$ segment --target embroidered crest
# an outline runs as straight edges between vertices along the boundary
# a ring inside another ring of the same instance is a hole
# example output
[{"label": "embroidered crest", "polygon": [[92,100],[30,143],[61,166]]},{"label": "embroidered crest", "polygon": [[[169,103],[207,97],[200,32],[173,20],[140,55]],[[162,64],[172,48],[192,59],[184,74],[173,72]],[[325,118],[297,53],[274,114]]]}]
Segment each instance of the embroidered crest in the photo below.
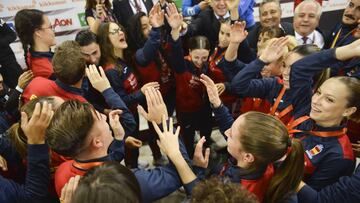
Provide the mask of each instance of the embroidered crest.
[{"label": "embroidered crest", "polygon": [[30,96],[30,100],[36,99],[37,97],[37,96],[33,94]]},{"label": "embroidered crest", "polygon": [[305,151],[309,158],[311,159],[318,154],[321,153],[324,147],[322,144],[319,144],[317,145],[310,150],[307,150]]}]

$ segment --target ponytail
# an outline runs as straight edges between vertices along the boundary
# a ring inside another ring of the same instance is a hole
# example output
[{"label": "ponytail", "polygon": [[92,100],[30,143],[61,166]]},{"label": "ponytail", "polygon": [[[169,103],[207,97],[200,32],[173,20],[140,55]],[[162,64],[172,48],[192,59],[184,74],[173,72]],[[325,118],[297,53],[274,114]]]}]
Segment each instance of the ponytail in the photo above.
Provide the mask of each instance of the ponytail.
[{"label": "ponytail", "polygon": [[25,159],[27,155],[27,139],[22,130],[20,126],[20,123],[16,123],[12,125],[8,131],[9,133],[9,137],[11,141],[14,145],[16,150],[20,155],[21,159]]},{"label": "ponytail", "polygon": [[265,202],[269,203],[273,203],[280,202],[289,195],[289,191],[295,191],[299,184],[302,178],[304,171],[304,151],[301,142],[297,139],[293,139],[289,138],[289,146],[287,150],[286,157],[285,159],[275,171],[275,175],[273,176],[271,180],[265,196]]}]

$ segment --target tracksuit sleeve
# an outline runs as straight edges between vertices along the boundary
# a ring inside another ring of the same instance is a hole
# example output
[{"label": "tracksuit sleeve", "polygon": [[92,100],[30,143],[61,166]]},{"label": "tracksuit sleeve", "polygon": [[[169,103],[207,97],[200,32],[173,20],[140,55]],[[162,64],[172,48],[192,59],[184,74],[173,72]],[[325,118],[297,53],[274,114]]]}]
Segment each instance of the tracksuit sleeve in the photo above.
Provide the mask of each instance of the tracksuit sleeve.
[{"label": "tracksuit sleeve", "polygon": [[110,145],[108,151],[109,157],[110,155],[111,160],[120,162],[124,159],[125,155],[124,142],[125,137],[123,140],[119,140],[115,139],[113,141]]},{"label": "tracksuit sleeve", "polygon": [[334,64],[340,63],[335,57],[335,49],[329,49],[305,57],[297,61],[291,66],[290,77],[290,91],[295,95],[301,95],[301,97],[294,97],[293,101],[294,113],[294,117],[297,118],[308,114],[310,111],[311,98],[313,94],[313,76],[326,68],[330,67]]},{"label": "tracksuit sleeve", "polygon": [[[174,165],[170,162],[168,165],[161,167],[157,167],[153,169],[146,170],[142,169],[136,169],[133,171],[138,181],[141,188],[143,202],[151,202],[161,198],[168,195],[176,190],[183,185],[180,178]],[[184,158],[190,167],[191,162],[187,154],[184,144],[180,140],[179,142],[180,150]],[[192,190],[193,184],[186,184],[187,190]]]},{"label": "tracksuit sleeve", "polygon": [[109,88],[102,92],[104,99],[105,97],[106,102],[110,107],[112,109],[120,109],[124,112],[120,115],[120,119],[121,123],[124,128],[125,132],[125,136],[133,134],[135,132],[137,125],[135,120],[132,114],[129,110],[124,102],[120,97],[114,90],[113,88]]},{"label": "tracksuit sleeve", "polygon": [[39,145],[28,145],[28,158],[27,156],[28,165],[25,184],[21,185],[10,180],[0,177],[0,189],[1,193],[0,198],[0,202],[43,202],[48,195],[48,189],[50,173],[49,162],[49,149],[46,143]]},{"label": "tracksuit sleeve", "polygon": [[184,0],[182,3],[182,13],[184,17],[193,16],[197,14],[201,11],[199,4],[197,4],[193,6],[192,5],[192,0]]},{"label": "tracksuit sleeve", "polygon": [[328,186],[319,191],[314,190],[310,186],[306,185],[298,192],[298,197],[299,203],[305,203],[309,202],[316,203],[327,203],[350,202],[360,202],[360,168],[358,167],[355,173],[351,176],[345,176],[340,178],[338,182]]},{"label": "tracksuit sleeve", "polygon": [[[220,107],[213,109],[214,115],[215,113],[215,118],[219,126],[219,128],[220,132],[224,135],[224,132],[230,128],[231,128],[232,124],[233,124],[234,120],[230,113],[229,112],[228,108],[222,104]],[[225,138],[226,139],[227,139],[226,136],[224,136]]]},{"label": "tracksuit sleeve", "polygon": [[148,65],[151,61],[153,61],[159,48],[160,44],[160,28],[152,28],[151,33],[150,31],[149,36],[143,48],[138,49],[135,54],[135,57],[136,63],[140,65],[140,66],[144,66]]},{"label": "tracksuit sleeve", "polygon": [[272,83],[273,78],[256,79],[256,78],[260,73],[263,68],[266,64],[262,61],[259,59],[257,59],[252,62],[248,64],[239,72],[236,75],[232,80],[231,84],[231,88],[233,92],[241,97],[246,97],[265,98],[268,94],[274,87],[273,82]]},{"label": "tracksuit sleeve", "polygon": [[183,50],[182,45],[180,38],[176,41],[174,41],[171,37],[170,42],[171,46],[172,54],[169,55],[169,59],[170,67],[177,73],[182,73],[186,71],[186,67]]}]

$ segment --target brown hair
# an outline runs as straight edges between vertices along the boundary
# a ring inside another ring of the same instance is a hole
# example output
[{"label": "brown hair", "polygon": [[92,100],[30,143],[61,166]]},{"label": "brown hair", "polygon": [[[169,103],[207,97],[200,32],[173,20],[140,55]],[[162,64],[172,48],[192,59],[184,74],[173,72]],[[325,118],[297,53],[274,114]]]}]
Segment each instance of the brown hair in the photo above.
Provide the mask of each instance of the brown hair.
[{"label": "brown hair", "polygon": [[333,77],[337,79],[345,85],[349,91],[349,94],[347,106],[348,108],[352,107],[356,107],[358,109],[348,118],[351,120],[355,122],[360,122],[360,81],[358,78],[354,77],[338,76],[340,77]]},{"label": "brown hair", "polygon": [[189,39],[189,41],[188,46],[190,50],[201,49],[211,50],[210,49],[210,44],[208,39],[204,36],[196,36]]},{"label": "brown hair", "polygon": [[281,5],[279,0],[263,0],[259,5],[258,9],[259,7],[259,15],[261,15],[261,9],[265,4],[270,3],[276,3],[278,6],[280,13],[281,11]]},{"label": "brown hair", "polygon": [[[96,8],[96,4],[97,4],[96,0],[86,0],[85,8],[88,9],[94,9]],[[105,0],[104,5],[105,3],[105,7],[108,9],[111,9],[111,2],[109,0]]]},{"label": "brown hair", "polygon": [[57,78],[62,82],[68,85],[73,85],[80,81],[84,77],[85,73],[86,62],[81,52],[81,48],[79,44],[73,40],[65,41],[56,47],[54,55],[52,61],[53,67]]},{"label": "brown hair", "polygon": [[[105,66],[110,64],[114,64],[119,71],[121,72],[121,71],[123,67],[120,67],[120,64],[117,63],[117,58],[114,52],[114,47],[111,42],[109,38],[109,30],[110,24],[115,22],[106,22],[99,25],[97,36],[98,36],[98,41],[100,48],[101,52],[100,65]],[[119,24],[117,24],[122,31],[123,31],[125,35],[125,39],[127,39],[125,30],[123,26]],[[125,57],[125,52],[124,55]]]},{"label": "brown hair", "polygon": [[237,202],[246,203],[257,203],[258,201],[255,195],[251,193],[244,188],[240,185],[235,183],[221,181],[218,177],[213,177],[209,179],[201,181],[194,187],[192,191],[191,202],[194,203],[220,203],[218,202],[227,203],[239,203]]},{"label": "brown hair", "polygon": [[273,203],[278,202],[286,196],[290,192],[295,190],[302,178],[304,167],[304,152],[301,143],[297,140],[290,140],[287,129],[283,123],[275,117],[259,112],[249,112],[244,115],[245,123],[242,127],[242,130],[240,138],[240,142],[245,152],[251,153],[255,157],[254,164],[248,169],[251,171],[255,170],[256,168],[266,166],[284,157],[290,146],[292,151],[286,156],[286,158],[275,171],[275,173],[271,180],[265,196],[265,201]]},{"label": "brown hair", "polygon": [[94,117],[93,119],[94,110],[93,106],[88,103],[82,103],[76,100],[70,100],[63,103],[56,111],[49,126],[46,131],[46,135],[47,141],[52,150],[61,155],[69,157],[73,157],[83,150],[83,144],[86,138],[94,123]]},{"label": "brown hair", "polygon": [[95,203],[118,202],[138,203],[142,202],[141,194],[141,190],[138,182],[134,174],[127,168],[119,163],[115,162],[109,162],[93,168],[89,170],[86,174],[80,181],[78,187],[75,192],[71,202],[74,203],[90,202]]},{"label": "brown hair", "polygon": [[[25,159],[27,155],[27,138],[21,128],[21,125],[20,120],[19,122],[14,124],[10,127],[8,131],[10,139],[11,140],[20,156]],[[54,108],[55,104],[55,101],[53,97],[40,97],[33,99],[21,107],[20,112],[25,112],[27,115],[29,120],[30,119],[35,108],[36,103],[40,103],[41,104],[45,102],[45,101],[52,105]]]}]

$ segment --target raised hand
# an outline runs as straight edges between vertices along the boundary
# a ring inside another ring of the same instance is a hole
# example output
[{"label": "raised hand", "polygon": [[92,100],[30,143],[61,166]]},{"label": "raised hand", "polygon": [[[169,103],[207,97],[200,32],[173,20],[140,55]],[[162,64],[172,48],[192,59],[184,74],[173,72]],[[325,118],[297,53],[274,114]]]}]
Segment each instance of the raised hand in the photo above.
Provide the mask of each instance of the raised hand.
[{"label": "raised hand", "polygon": [[226,3],[228,10],[230,11],[236,8],[237,10],[240,2],[240,0],[227,0]]},{"label": "raised hand", "polygon": [[109,114],[109,122],[114,134],[115,139],[120,140],[124,139],[125,133],[123,126],[121,124],[119,119],[122,112],[122,110],[112,110]]},{"label": "raised hand", "polygon": [[87,67],[86,70],[86,74],[90,82],[94,88],[100,92],[102,92],[111,87],[110,84],[109,80],[108,80],[104,71],[100,65],[99,70],[98,72],[96,65],[89,65],[88,69]]},{"label": "raised hand", "polygon": [[246,27],[246,22],[244,21],[242,22],[235,22],[232,26],[231,24],[230,37],[230,43],[241,43],[247,37],[248,33],[245,29]]},{"label": "raised hand", "polygon": [[81,177],[78,175],[74,176],[76,177],[71,177],[69,180],[62,189],[61,192],[61,196],[60,198],[61,202],[66,203],[70,203],[74,194],[75,191],[78,185],[79,181]]},{"label": "raised hand", "polygon": [[269,43],[267,47],[263,50],[259,58],[261,60],[266,63],[270,63],[275,61],[279,59],[280,57],[284,55],[286,49],[285,48],[288,42],[288,38],[286,37],[281,37],[277,39],[275,39]]},{"label": "raised hand", "polygon": [[140,114],[147,120],[151,122],[153,121],[157,123],[158,124],[160,124],[162,120],[162,116],[163,116],[167,119],[168,118],[168,114],[166,106],[164,102],[161,94],[159,90],[155,90],[154,88],[148,88],[145,92],[146,102],[147,100],[147,106],[148,112],[146,112],[142,106],[138,105],[137,109]]},{"label": "raised hand", "polygon": [[204,155],[203,150],[203,145],[206,141],[205,137],[203,136],[198,142],[196,145],[194,153],[192,165],[197,166],[202,168],[206,168],[208,167],[210,151],[210,148],[206,148],[205,153]]},{"label": "raised hand", "polygon": [[181,156],[181,153],[179,149],[179,141],[178,139],[180,131],[180,127],[178,126],[175,133],[173,131],[173,121],[171,117],[169,120],[169,124],[168,126],[165,117],[163,117],[162,121],[163,131],[161,131],[157,124],[153,121],[152,123],[159,137],[159,140],[157,140],[157,143],[160,149],[171,159],[172,159],[179,155]]},{"label": "raised hand", "polygon": [[150,10],[149,15],[149,21],[151,25],[151,26],[156,28],[161,27],[164,23],[164,11],[161,9],[160,4],[161,3],[158,3],[153,6],[154,7]]},{"label": "raised hand", "polygon": [[147,83],[141,87],[141,91],[144,95],[145,93],[145,91],[149,88],[159,89],[160,87],[159,83],[157,82],[151,82]]},{"label": "raised hand", "polygon": [[130,148],[140,148],[142,145],[142,141],[131,136],[128,136],[125,140],[125,145]]},{"label": "raised hand", "polygon": [[220,95],[225,91],[225,87],[224,83],[218,83],[214,85],[216,86],[218,91],[218,95]]},{"label": "raised hand", "polygon": [[220,106],[221,105],[221,101],[218,93],[218,89],[214,83],[209,77],[204,74],[203,73],[200,77],[200,81],[205,85],[209,99],[209,100],[214,107],[216,108]]},{"label": "raised hand", "polygon": [[165,16],[167,20],[167,21],[172,29],[173,30],[179,30],[183,22],[183,18],[181,14],[180,15],[175,4],[173,3],[169,3],[166,8],[166,12]]},{"label": "raised hand", "polygon": [[45,142],[45,133],[46,129],[49,125],[51,120],[54,113],[52,109],[52,105],[47,103],[48,102],[44,102],[41,109],[41,103],[37,103],[33,112],[32,116],[29,121],[28,116],[25,112],[21,112],[21,127],[27,139],[28,144],[44,144]]},{"label": "raised hand", "polygon": [[0,167],[3,171],[7,171],[8,170],[7,166],[7,162],[0,154]]},{"label": "raised hand", "polygon": [[19,77],[18,82],[18,86],[22,89],[24,89],[29,83],[33,78],[33,74],[31,70],[30,70],[23,72]]}]

